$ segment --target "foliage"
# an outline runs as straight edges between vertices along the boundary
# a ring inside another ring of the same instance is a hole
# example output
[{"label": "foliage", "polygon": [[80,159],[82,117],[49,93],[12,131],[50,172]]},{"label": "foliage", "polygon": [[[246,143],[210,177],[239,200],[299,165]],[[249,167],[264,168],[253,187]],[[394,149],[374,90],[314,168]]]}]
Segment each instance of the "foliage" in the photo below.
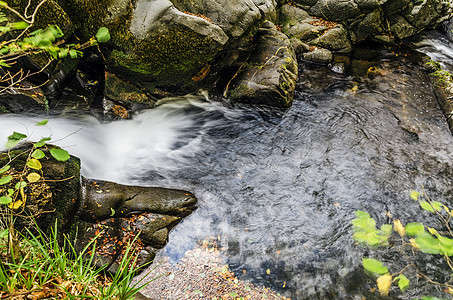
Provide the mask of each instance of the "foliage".
[{"label": "foliage", "polygon": [[139,269],[135,267],[134,261],[133,240],[126,249],[125,256],[118,268],[118,272],[112,276],[106,276],[106,265],[98,269],[93,269],[94,255],[95,251],[91,251],[87,249],[96,247],[96,240],[91,241],[81,252],[77,253],[68,237],[64,236],[63,246],[61,244],[57,225],[55,224],[51,234],[48,238],[36,227],[37,234],[30,231],[20,237],[19,254],[10,260],[5,259],[9,245],[8,241],[11,233],[7,229],[0,232],[0,293],[0,298],[17,299],[25,294],[34,299],[130,299],[146,285],[139,282],[131,285],[132,279]]},{"label": "foliage", "polygon": [[[17,210],[25,204],[27,196],[24,192],[24,188],[29,184],[36,184],[41,182],[45,182],[45,177],[42,171],[41,159],[48,159],[44,151],[48,151],[53,158],[59,161],[65,161],[70,158],[69,153],[65,150],[57,148],[52,148],[45,143],[52,139],[49,137],[45,137],[36,143],[31,143],[34,145],[19,154],[22,155],[27,154],[27,158],[23,169],[20,174],[15,174],[11,168],[11,163],[18,157],[12,157],[9,162],[0,168],[0,191],[4,191],[0,195],[0,204],[7,205],[11,209]],[[8,140],[4,147],[11,148],[15,146],[20,142],[26,139],[27,135],[17,132],[13,132],[8,138]],[[37,123],[36,126],[42,126],[47,124],[47,119]],[[12,187],[7,189],[1,187],[7,184]]]},{"label": "foliage", "polygon": [[[22,14],[11,7],[5,1],[0,1],[0,39],[2,42],[0,44],[0,83],[5,87],[0,90],[0,93],[11,87],[19,88],[18,84],[28,77],[42,71],[49,65],[51,61],[68,57],[75,58],[82,56],[83,54],[82,50],[110,40],[110,34],[107,28],[100,27],[96,35],[84,43],[67,43],[63,40],[64,34],[60,28],[56,25],[49,25],[45,28],[40,28],[30,32],[33,27],[38,10],[46,0],[40,1],[31,15]],[[35,73],[26,73],[22,70],[13,72],[10,71],[10,67],[16,64],[21,57],[28,55],[37,55],[44,54],[49,58],[47,64],[43,65],[41,70]]]},{"label": "foliage", "polygon": [[[437,201],[431,200],[425,192],[421,193],[413,190],[410,194],[410,198],[418,203],[421,208],[429,213],[437,216],[441,221],[443,228],[436,229],[419,222],[408,223],[404,226],[402,222],[397,219],[393,219],[393,227],[389,224],[382,225],[381,229],[377,229],[375,220],[367,213],[362,211],[355,211],[356,218],[352,220],[354,232],[353,238],[358,242],[373,248],[381,246],[389,247],[389,239],[393,236],[399,237],[400,242],[399,246],[394,244],[391,247],[399,247],[402,254],[405,254],[398,258],[405,259],[406,266],[401,270],[395,273],[390,273],[389,269],[379,261],[373,258],[363,258],[362,264],[366,273],[372,277],[377,278],[376,282],[379,291],[382,296],[387,296],[392,285],[396,284],[402,293],[410,286],[410,279],[403,274],[408,268],[412,268],[417,272],[419,276],[424,278],[431,284],[442,286],[447,293],[453,294],[453,286],[449,281],[445,282],[437,282],[425,275],[416,264],[415,255],[416,251],[422,252],[429,255],[438,255],[444,258],[445,266],[453,271],[453,263],[450,257],[453,256],[453,234],[450,226],[453,215],[453,211],[445,205]],[[405,246],[410,246],[411,250],[412,256],[406,254],[410,251],[405,251]],[[422,300],[439,299],[435,297],[423,297]]]}]

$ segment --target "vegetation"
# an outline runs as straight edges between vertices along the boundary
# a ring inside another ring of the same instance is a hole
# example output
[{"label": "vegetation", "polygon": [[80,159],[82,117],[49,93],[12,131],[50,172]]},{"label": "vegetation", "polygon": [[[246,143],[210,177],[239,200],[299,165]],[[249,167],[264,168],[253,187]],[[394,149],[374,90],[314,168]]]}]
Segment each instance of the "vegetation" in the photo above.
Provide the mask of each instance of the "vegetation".
[{"label": "vegetation", "polygon": [[[388,295],[392,285],[397,285],[402,293],[410,287],[409,270],[414,270],[418,277],[422,277],[430,284],[442,287],[446,293],[453,294],[452,272],[448,279],[442,282],[438,282],[426,274],[418,262],[417,254],[431,255],[443,257],[443,265],[436,267],[440,273],[444,268],[453,271],[453,262],[451,258],[453,254],[453,233],[451,229],[453,212],[450,208],[440,202],[431,200],[426,193],[411,191],[410,196],[422,209],[438,217],[442,224],[438,229],[419,222],[408,223],[404,225],[399,219],[393,219],[393,225],[385,224],[378,229],[375,221],[368,213],[361,211],[356,211],[356,218],[352,220],[354,231],[353,238],[358,242],[372,248],[383,246],[389,248],[397,248],[400,254],[397,259],[404,263],[405,267],[392,273],[383,263],[376,259],[367,257],[363,258],[362,262],[365,272],[369,275],[376,278],[377,287],[382,296]],[[439,299],[435,297],[424,297],[421,299]],[[400,237],[397,242],[392,239],[396,237]]]}]

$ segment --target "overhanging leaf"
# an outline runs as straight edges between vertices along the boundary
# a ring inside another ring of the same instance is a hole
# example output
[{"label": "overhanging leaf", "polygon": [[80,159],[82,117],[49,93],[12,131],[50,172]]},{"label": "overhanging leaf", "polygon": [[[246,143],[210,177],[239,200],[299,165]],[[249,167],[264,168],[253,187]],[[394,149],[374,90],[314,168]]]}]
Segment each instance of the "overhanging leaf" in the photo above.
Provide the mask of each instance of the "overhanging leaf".
[{"label": "overhanging leaf", "polygon": [[8,205],[9,208],[15,210],[21,207],[21,206],[23,202],[22,200],[18,200],[14,202],[13,202]]},{"label": "overhanging leaf", "polygon": [[405,275],[401,274],[394,279],[398,281],[398,287],[400,288],[401,292],[403,292],[409,287],[410,283],[410,281]]},{"label": "overhanging leaf", "polygon": [[111,37],[110,36],[109,30],[105,27],[101,27],[96,34],[96,39],[99,43],[103,43],[109,41]]},{"label": "overhanging leaf", "polygon": [[365,270],[371,273],[381,275],[388,273],[388,268],[384,266],[383,265],[381,262],[375,259],[371,258],[363,258],[362,260],[362,264]]},{"label": "overhanging leaf", "polygon": [[0,185],[3,185],[10,182],[12,180],[12,176],[10,175],[6,176],[5,176],[1,178],[0,179]]},{"label": "overhanging leaf", "polygon": [[406,224],[406,232],[408,236],[416,236],[424,232],[425,231],[424,226],[422,223],[414,222],[415,223],[410,223]]},{"label": "overhanging leaf", "polygon": [[3,196],[1,197],[0,198],[0,204],[8,204],[12,202],[12,198],[8,196]]},{"label": "overhanging leaf", "polygon": [[48,123],[48,119],[45,119],[35,124],[38,126],[42,126],[47,124]]},{"label": "overhanging leaf", "polygon": [[17,183],[16,182],[15,189],[18,190],[22,188],[25,188],[27,185],[25,181],[21,181]]},{"label": "overhanging leaf", "polygon": [[31,173],[27,176],[27,180],[31,183],[39,181],[39,180],[41,177],[39,174],[35,173]]},{"label": "overhanging leaf", "polygon": [[45,142],[52,140],[51,139],[50,137],[47,137],[43,138],[38,142],[34,144],[34,147],[37,148],[41,147],[45,145]]},{"label": "overhanging leaf", "polygon": [[389,292],[392,282],[392,276],[388,274],[387,274],[380,276],[377,280],[377,284],[379,292],[380,292],[381,296],[387,296]]},{"label": "overhanging leaf", "polygon": [[42,165],[40,161],[39,160],[35,158],[32,158],[28,160],[26,164],[29,167],[33,169],[39,170],[42,169]]},{"label": "overhanging leaf", "polygon": [[23,139],[27,137],[26,135],[21,133],[15,132],[13,132],[13,134],[9,136],[8,135],[8,140],[6,144],[5,145],[6,148],[11,148],[15,146]]},{"label": "overhanging leaf", "polygon": [[434,213],[435,211],[433,207],[428,203],[430,202],[424,201],[420,201],[419,203],[422,208],[427,211]]},{"label": "overhanging leaf", "polygon": [[65,161],[69,159],[70,157],[69,153],[66,150],[53,148],[53,149],[50,150],[51,155],[57,160],[60,161]]},{"label": "overhanging leaf", "polygon": [[38,149],[35,149],[31,156],[34,158],[39,160],[40,159],[45,157],[45,156],[44,152]]},{"label": "overhanging leaf", "polygon": [[8,165],[4,166],[4,167],[0,169],[0,174],[1,174],[9,170],[10,169],[10,165]]}]

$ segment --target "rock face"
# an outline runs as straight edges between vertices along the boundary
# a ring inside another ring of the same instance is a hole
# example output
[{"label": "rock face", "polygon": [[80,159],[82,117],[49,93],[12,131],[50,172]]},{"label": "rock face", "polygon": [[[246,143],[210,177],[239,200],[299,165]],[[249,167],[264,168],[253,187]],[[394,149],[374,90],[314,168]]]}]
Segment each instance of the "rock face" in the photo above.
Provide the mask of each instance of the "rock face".
[{"label": "rock face", "polygon": [[261,104],[278,107],[291,107],[298,72],[296,58],[294,51],[288,38],[276,29],[275,25],[267,21],[254,37],[254,44],[249,56],[246,61],[241,64],[237,72],[227,88],[230,87],[228,94],[233,101],[243,102],[251,104]]},{"label": "rock face", "polygon": [[[67,34],[67,42],[75,37],[84,41],[93,36],[100,27],[108,27],[112,38],[102,49],[107,76],[99,73],[93,79],[104,92],[93,100],[86,96],[73,99],[93,106],[97,99],[105,98],[112,102],[110,107],[123,106],[119,113],[121,117],[134,110],[133,106],[138,102],[139,108],[152,107],[158,98],[189,93],[203,87],[222,94],[226,91],[236,100],[251,103],[287,107],[291,102],[293,90],[292,77],[298,74],[294,70],[292,45],[304,59],[322,63],[331,63],[334,70],[344,69],[354,44],[369,40],[384,43],[395,43],[422,30],[435,27],[451,17],[451,9],[447,2],[442,0],[291,0],[136,0],[48,0],[38,16],[38,24],[57,23]],[[69,77],[80,76],[68,61],[64,69],[53,66],[46,76],[54,86],[43,86],[44,94],[61,98],[63,86],[72,82]],[[292,58],[293,62],[269,63],[263,45],[267,43],[270,50],[271,39],[288,48],[285,58]],[[257,75],[251,80],[237,67],[249,63],[265,66],[267,70],[258,72],[254,68],[248,69]],[[280,25],[282,32],[290,38],[290,46],[282,35],[270,32],[269,25],[262,27],[267,20]],[[24,9],[29,0],[17,0],[19,9]],[[54,76],[59,70],[65,70],[65,76]],[[275,72],[287,68],[278,79]],[[274,101],[268,101],[271,94],[280,98]],[[259,101],[263,93],[268,95],[264,101]],[[237,81],[236,88],[231,85],[232,81]],[[32,0],[32,6],[37,4],[38,0]]]},{"label": "rock face", "polygon": [[[80,176],[80,159],[71,156],[66,162],[57,161],[49,154],[49,150],[44,150],[44,156],[40,159],[42,163],[41,174],[39,181],[26,181],[27,185],[23,190],[26,200],[24,206],[18,207],[16,212],[20,212],[15,226],[19,228],[29,226],[26,216],[33,215],[42,230],[47,231],[58,221],[63,232],[70,233],[77,238],[75,248],[80,251],[97,235],[96,261],[98,265],[110,264],[113,272],[124,250],[128,243],[134,241],[134,248],[139,255],[139,263],[144,263],[153,259],[157,251],[167,243],[170,230],[196,209],[196,197],[188,191],[151,187],[127,186],[111,182],[86,179]],[[0,192],[2,196],[6,194],[8,189],[13,189],[19,178],[28,178],[29,174],[37,171],[25,166],[27,159],[33,150],[30,145],[7,153],[0,153],[0,168],[8,164],[11,168],[0,176],[12,176],[12,181],[7,185],[1,185]],[[46,145],[50,150],[54,146]]]}]

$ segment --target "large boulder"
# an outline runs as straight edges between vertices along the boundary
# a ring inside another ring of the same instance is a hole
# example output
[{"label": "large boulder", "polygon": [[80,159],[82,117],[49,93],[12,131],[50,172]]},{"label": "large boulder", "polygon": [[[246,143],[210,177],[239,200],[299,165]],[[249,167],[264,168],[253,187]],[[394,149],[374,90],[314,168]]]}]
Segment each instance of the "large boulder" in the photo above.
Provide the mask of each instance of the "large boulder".
[{"label": "large boulder", "polygon": [[298,70],[295,53],[287,36],[277,30],[276,26],[270,22],[266,22],[254,37],[254,42],[253,47],[248,58],[240,64],[238,71],[234,74],[226,87],[229,96],[233,101],[279,107],[291,107],[297,78]]}]

